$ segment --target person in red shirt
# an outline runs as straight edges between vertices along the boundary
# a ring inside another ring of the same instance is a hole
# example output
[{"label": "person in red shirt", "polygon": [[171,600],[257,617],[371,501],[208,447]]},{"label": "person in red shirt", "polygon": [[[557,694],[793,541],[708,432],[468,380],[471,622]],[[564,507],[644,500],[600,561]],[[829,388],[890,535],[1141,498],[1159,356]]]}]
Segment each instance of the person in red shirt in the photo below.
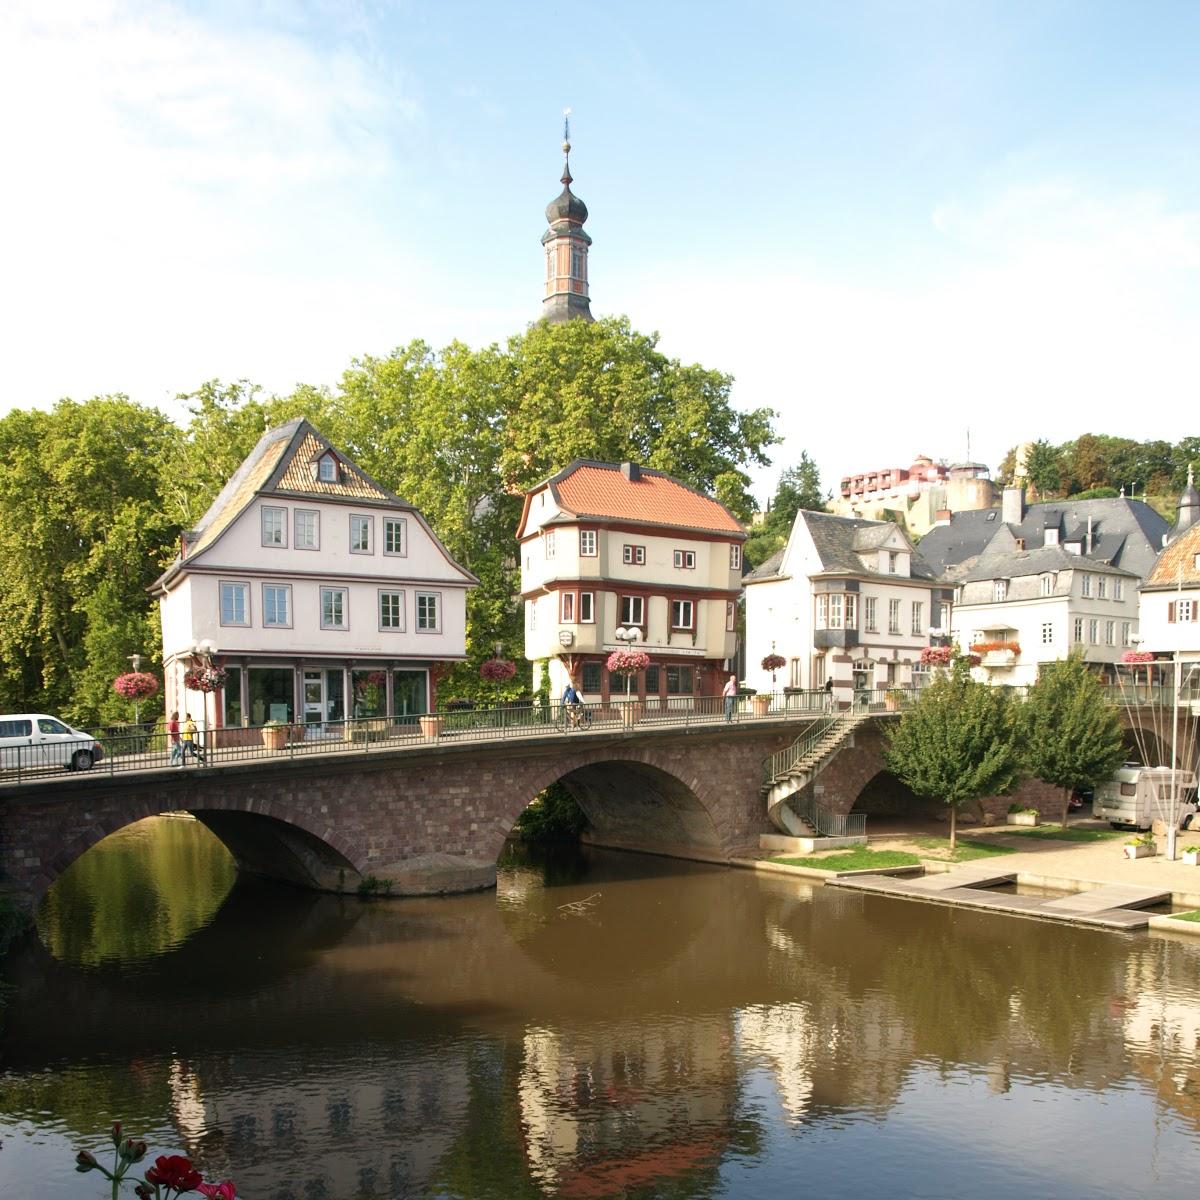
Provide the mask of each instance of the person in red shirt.
[{"label": "person in red shirt", "polygon": [[170,715],[167,724],[170,751],[169,766],[182,766],[182,744],[180,734],[179,714],[174,710]]}]

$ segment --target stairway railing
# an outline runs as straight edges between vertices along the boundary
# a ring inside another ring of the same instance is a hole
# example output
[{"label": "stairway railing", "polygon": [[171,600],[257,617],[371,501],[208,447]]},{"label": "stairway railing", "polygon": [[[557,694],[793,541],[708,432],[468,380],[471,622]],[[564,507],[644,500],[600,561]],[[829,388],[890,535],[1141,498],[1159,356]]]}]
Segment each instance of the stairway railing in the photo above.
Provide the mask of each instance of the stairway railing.
[{"label": "stairway railing", "polygon": [[773,754],[764,762],[763,775],[764,784],[768,785],[791,773],[797,763],[814,750],[817,746],[831,731],[845,720],[845,714],[838,713],[823,717],[814,723],[805,734],[790,746]]},{"label": "stairway railing", "polygon": [[844,837],[865,836],[866,814],[860,813],[838,814],[818,803],[811,797],[794,797],[790,802],[792,810],[821,837]]}]

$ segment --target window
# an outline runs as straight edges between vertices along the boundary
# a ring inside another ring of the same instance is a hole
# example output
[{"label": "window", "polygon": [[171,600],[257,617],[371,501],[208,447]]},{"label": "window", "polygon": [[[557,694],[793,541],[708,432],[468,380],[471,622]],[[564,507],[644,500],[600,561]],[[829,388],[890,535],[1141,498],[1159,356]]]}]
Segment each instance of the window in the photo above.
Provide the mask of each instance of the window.
[{"label": "window", "polygon": [[1197,602],[1191,599],[1182,599],[1168,603],[1168,623],[1184,623],[1197,620]]},{"label": "window", "polygon": [[993,602],[1002,602],[1006,600],[1008,587],[1007,580],[993,580]]},{"label": "window", "polygon": [[1099,638],[1099,623],[1097,619],[1090,619],[1088,622],[1088,640],[1090,644],[1098,644]]},{"label": "window", "polygon": [[893,574],[897,573],[899,556],[897,552],[889,551],[888,554],[888,573]]},{"label": "window", "polygon": [[740,570],[742,561],[742,548],[740,544],[730,544],[729,563],[731,570]]},{"label": "window", "polygon": [[923,603],[919,602],[913,602],[912,607],[912,634],[919,637],[923,632]]},{"label": "window", "polygon": [[581,684],[583,692],[595,694],[601,691],[602,666],[599,662],[592,661],[583,663],[581,675]]},{"label": "window", "polygon": [[547,251],[546,257],[547,261],[547,279],[551,281],[555,279],[555,249],[551,246]]},{"label": "window", "polygon": [[1059,529],[1055,528],[1046,528],[1044,531],[1044,546],[1053,546],[1059,544]]},{"label": "window", "polygon": [[294,516],[294,529],[293,544],[295,549],[314,550],[319,549],[319,513],[314,510],[304,510],[296,509]]},{"label": "window", "polygon": [[623,563],[633,565],[645,565],[645,546],[625,544],[623,547]]},{"label": "window", "polygon": [[659,666],[652,664],[646,668],[645,675],[645,688],[647,695],[659,695],[661,688],[661,672]]},{"label": "window", "polygon": [[900,622],[900,611],[901,603],[899,599],[893,599],[889,601],[889,633],[898,635],[901,631]]},{"label": "window", "polygon": [[378,592],[379,606],[379,628],[383,631],[392,631],[403,632],[405,625],[405,614],[404,591],[382,590]]},{"label": "window", "polygon": [[263,607],[262,619],[264,627],[291,627],[291,585],[262,584]]},{"label": "window", "polygon": [[560,622],[565,623],[575,623],[576,598],[574,592],[562,592],[560,595]]},{"label": "window", "polygon": [[1107,578],[1103,576],[1099,576],[1097,580],[1096,591],[1097,598],[1102,599],[1107,599]]},{"label": "window", "polygon": [[671,619],[672,629],[679,630],[694,630],[694,619],[695,615],[694,602],[690,600],[671,601]]},{"label": "window", "polygon": [[369,554],[373,552],[372,540],[373,528],[373,518],[369,516],[350,515],[350,553],[362,553]]},{"label": "window", "polygon": [[877,603],[875,597],[864,597],[864,620],[866,632],[874,633],[878,632],[877,613]]},{"label": "window", "polygon": [[1084,641],[1084,620],[1080,617],[1075,617],[1073,624],[1073,639],[1075,643],[1080,644]]},{"label": "window", "polygon": [[932,630],[939,630],[943,628],[944,606],[941,602],[932,602],[931,607],[930,626]]},{"label": "window", "polygon": [[52,718],[43,717],[38,719],[38,724],[39,732],[44,734],[61,735],[67,735],[71,733],[71,730],[60,722]]},{"label": "window", "polygon": [[331,455],[325,455],[319,460],[318,467],[318,479],[323,482],[337,482],[338,474],[337,460]]},{"label": "window", "polygon": [[828,599],[829,603],[828,608],[828,628],[835,629],[843,628],[844,615],[843,610],[844,597],[839,594],[831,594]]},{"label": "window", "polygon": [[261,510],[262,543],[263,547],[286,547],[286,531],[287,509],[268,506],[263,506]]},{"label": "window", "polygon": [[593,529],[581,529],[579,532],[579,551],[580,555],[589,557],[597,555],[597,531]]},{"label": "window", "polygon": [[1040,578],[1040,593],[1042,597],[1052,596],[1054,588],[1054,578],[1053,574],[1043,574]]},{"label": "window", "polygon": [[426,592],[416,592],[416,631],[421,632],[438,632],[440,628],[440,593]]},{"label": "window", "polygon": [[675,549],[674,554],[674,567],[684,569],[695,569],[695,552],[691,551]]},{"label": "window", "polygon": [[1081,595],[1084,597],[1090,597],[1092,594],[1092,576],[1086,572],[1081,574]]},{"label": "window", "polygon": [[1053,623],[1042,623],[1041,628],[1041,642],[1044,646],[1053,644]]},{"label": "window", "polygon": [[594,593],[589,591],[580,593],[579,602],[579,619],[580,623],[594,623]]},{"label": "window", "polygon": [[384,541],[384,555],[407,556],[407,522],[405,518],[385,517],[383,521]]},{"label": "window", "polygon": [[1113,580],[1113,595],[1115,601],[1123,601],[1123,580],[1119,578]]},{"label": "window", "polygon": [[1122,622],[1122,639],[1121,644],[1126,647],[1131,644],[1131,622],[1127,621]]},{"label": "window", "polygon": [[1116,622],[1112,620],[1105,621],[1105,645],[1114,647],[1116,638]]},{"label": "window", "polygon": [[736,605],[734,601],[726,601],[726,621],[725,625],[726,631],[734,631],[736,626]]},{"label": "window", "polygon": [[550,531],[543,534],[544,557],[548,560],[554,559],[556,554],[555,531]]},{"label": "window", "polygon": [[331,587],[321,587],[320,592],[321,614],[321,629],[347,629],[348,603],[348,589]]},{"label": "window", "polygon": [[639,626],[644,624],[644,598],[639,596],[622,596],[621,601],[621,613],[620,624],[625,625],[632,625]]},{"label": "window", "polygon": [[693,669],[688,666],[677,666],[667,665],[666,670],[667,695],[689,695],[693,693]]},{"label": "window", "polygon": [[242,668],[229,666],[225,668],[227,677],[226,682],[222,690],[223,695],[222,699],[223,723],[226,728],[241,726],[242,722],[242,697],[241,693],[242,679]]},{"label": "window", "polygon": [[247,583],[222,581],[219,586],[220,600],[220,625],[225,626],[250,626],[249,601],[249,587]]},{"label": "window", "polygon": [[585,257],[582,251],[573,247],[571,251],[571,274],[574,279],[581,281],[585,279]]}]

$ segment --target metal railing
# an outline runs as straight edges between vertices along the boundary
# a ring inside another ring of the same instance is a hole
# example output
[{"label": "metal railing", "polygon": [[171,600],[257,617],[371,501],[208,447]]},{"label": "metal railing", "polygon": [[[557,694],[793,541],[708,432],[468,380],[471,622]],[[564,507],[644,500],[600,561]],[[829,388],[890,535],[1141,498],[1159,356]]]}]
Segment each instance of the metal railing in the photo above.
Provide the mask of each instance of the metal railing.
[{"label": "metal railing", "polygon": [[200,729],[191,749],[182,737],[176,752],[163,724],[121,727],[119,732],[100,732],[83,739],[26,745],[0,745],[0,784],[50,778],[75,770],[72,760],[78,752],[88,752],[91,772],[109,774],[170,768],[188,770],[245,762],[291,760],[342,753],[367,753],[443,744],[489,743],[529,737],[555,738],[578,732],[616,733],[669,728],[719,728],[723,723],[811,719],[814,704],[828,704],[822,693],[767,693],[737,697],[727,717],[724,697],[612,698],[606,703],[588,703],[576,709],[560,704],[512,703],[486,708],[446,708],[430,714],[316,722]]},{"label": "metal railing", "polygon": [[791,774],[799,762],[815,751],[822,741],[835,731],[841,728],[846,720],[845,713],[828,714],[817,720],[805,734],[790,746],[769,756],[764,763],[763,777],[765,784],[770,784]]},{"label": "metal railing", "polygon": [[819,804],[811,797],[796,797],[789,801],[793,811],[821,837],[865,837],[866,814],[858,813],[838,814]]}]

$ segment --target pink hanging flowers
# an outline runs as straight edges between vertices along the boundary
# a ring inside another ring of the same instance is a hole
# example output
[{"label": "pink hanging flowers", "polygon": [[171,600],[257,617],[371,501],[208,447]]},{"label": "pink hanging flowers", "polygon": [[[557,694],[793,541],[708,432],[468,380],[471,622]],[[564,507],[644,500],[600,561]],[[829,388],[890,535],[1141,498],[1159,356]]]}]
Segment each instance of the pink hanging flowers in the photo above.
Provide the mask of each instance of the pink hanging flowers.
[{"label": "pink hanging flowers", "polygon": [[498,685],[512,678],[516,673],[516,664],[510,660],[494,658],[483,662],[479,670],[480,679]]},{"label": "pink hanging flowers", "polygon": [[146,699],[155,695],[159,689],[158,679],[152,673],[136,671],[123,674],[115,678],[113,682],[114,691],[125,699],[135,701]]},{"label": "pink hanging flowers", "polygon": [[620,649],[612,652],[609,656],[606,664],[608,672],[615,675],[634,676],[647,668],[650,662],[649,655],[643,651],[631,649]]},{"label": "pink hanging flowers", "polygon": [[1146,664],[1154,662],[1155,658],[1153,652],[1128,649],[1122,653],[1121,659],[1122,663],[1129,664]]},{"label": "pink hanging flowers", "polygon": [[205,693],[213,693],[225,686],[229,675],[224,668],[212,666],[191,667],[184,674],[184,685],[187,690]]}]

